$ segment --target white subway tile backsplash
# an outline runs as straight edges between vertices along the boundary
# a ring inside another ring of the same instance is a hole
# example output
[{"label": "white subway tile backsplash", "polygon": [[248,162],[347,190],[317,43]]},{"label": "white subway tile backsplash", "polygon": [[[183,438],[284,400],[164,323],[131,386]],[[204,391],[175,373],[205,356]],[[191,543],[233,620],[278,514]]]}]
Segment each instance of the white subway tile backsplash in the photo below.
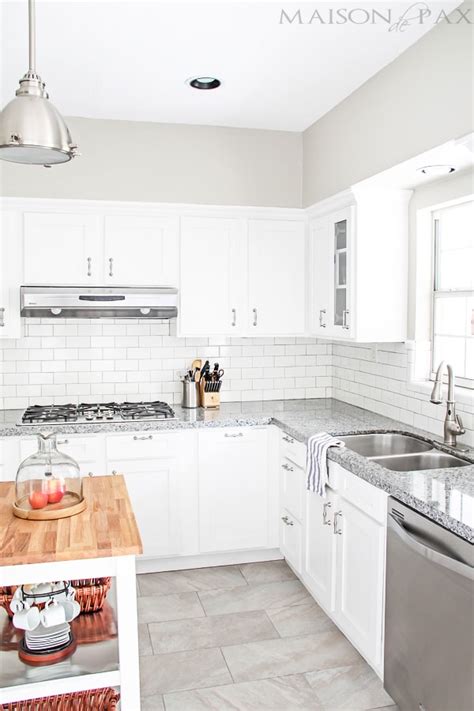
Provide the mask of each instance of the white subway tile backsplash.
[{"label": "white subway tile backsplash", "polygon": [[222,401],[302,397],[324,397],[327,391],[326,384],[330,375],[327,368],[331,360],[332,345],[309,338],[263,338],[198,337],[180,338],[170,334],[170,322],[133,321],[116,319],[99,321],[84,319],[25,319],[25,336],[17,341],[0,342],[0,372],[9,376],[0,386],[0,408],[6,398],[18,408],[27,397],[29,404],[89,400],[107,401],[112,396],[118,399],[149,399],[159,397],[178,403],[181,395],[180,373],[190,368],[192,360],[197,357],[219,363],[226,370]]},{"label": "white subway tile backsplash", "polygon": [[[445,407],[430,405],[425,385],[412,381],[412,367],[416,369],[421,357],[412,344],[360,344],[323,342],[309,338],[236,338],[224,337],[202,338],[179,338],[170,334],[170,322],[114,320],[62,319],[25,319],[23,339],[0,341],[0,407],[22,408],[28,405],[88,401],[106,402],[112,398],[134,400],[160,398],[175,404],[180,402],[181,391],[180,374],[190,368],[192,360],[197,357],[220,363],[225,370],[224,385],[221,396],[223,402],[281,399],[333,397],[395,418],[441,435]],[[468,430],[462,440],[474,446],[473,418],[474,402],[462,389],[458,408]]]}]

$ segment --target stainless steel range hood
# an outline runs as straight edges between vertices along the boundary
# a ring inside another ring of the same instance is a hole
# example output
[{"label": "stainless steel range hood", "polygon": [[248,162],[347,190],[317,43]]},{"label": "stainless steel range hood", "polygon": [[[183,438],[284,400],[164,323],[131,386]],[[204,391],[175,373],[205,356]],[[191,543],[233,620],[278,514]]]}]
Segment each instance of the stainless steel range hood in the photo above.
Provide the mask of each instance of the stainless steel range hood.
[{"label": "stainless steel range hood", "polygon": [[169,319],[177,316],[178,290],[170,287],[150,287],[146,288],[124,287],[40,286],[26,286],[21,286],[21,315],[29,317],[88,318],[132,318]]}]

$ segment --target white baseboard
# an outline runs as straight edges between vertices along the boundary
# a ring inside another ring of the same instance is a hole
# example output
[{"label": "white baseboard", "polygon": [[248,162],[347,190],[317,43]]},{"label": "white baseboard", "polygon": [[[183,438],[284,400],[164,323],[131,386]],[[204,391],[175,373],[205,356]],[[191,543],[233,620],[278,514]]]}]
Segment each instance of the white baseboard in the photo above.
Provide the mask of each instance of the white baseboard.
[{"label": "white baseboard", "polygon": [[223,553],[213,553],[201,555],[155,558],[137,557],[136,562],[137,574],[191,569],[193,568],[210,567],[276,560],[283,559],[283,555],[279,549],[273,549],[237,551]]}]

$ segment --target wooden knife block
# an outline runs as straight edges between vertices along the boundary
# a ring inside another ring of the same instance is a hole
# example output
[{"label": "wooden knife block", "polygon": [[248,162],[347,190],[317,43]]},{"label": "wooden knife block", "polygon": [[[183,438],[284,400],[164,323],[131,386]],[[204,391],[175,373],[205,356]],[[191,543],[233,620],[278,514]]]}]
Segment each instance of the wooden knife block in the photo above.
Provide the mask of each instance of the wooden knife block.
[{"label": "wooden knife block", "polygon": [[200,398],[200,404],[202,408],[209,409],[219,409],[220,405],[220,392],[205,392],[205,381],[201,381],[199,384]]}]

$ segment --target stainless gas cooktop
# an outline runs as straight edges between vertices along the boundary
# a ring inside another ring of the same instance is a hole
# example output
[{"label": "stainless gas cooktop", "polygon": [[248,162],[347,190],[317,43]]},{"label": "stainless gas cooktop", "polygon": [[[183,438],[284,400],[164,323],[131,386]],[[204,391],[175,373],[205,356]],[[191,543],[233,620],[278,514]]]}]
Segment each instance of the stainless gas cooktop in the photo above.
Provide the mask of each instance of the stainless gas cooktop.
[{"label": "stainless gas cooktop", "polygon": [[43,424],[81,424],[107,422],[118,422],[126,420],[140,421],[161,420],[170,420],[177,419],[173,410],[166,402],[155,401],[151,402],[90,403],[41,406],[37,405],[28,407],[23,414],[20,425]]}]

